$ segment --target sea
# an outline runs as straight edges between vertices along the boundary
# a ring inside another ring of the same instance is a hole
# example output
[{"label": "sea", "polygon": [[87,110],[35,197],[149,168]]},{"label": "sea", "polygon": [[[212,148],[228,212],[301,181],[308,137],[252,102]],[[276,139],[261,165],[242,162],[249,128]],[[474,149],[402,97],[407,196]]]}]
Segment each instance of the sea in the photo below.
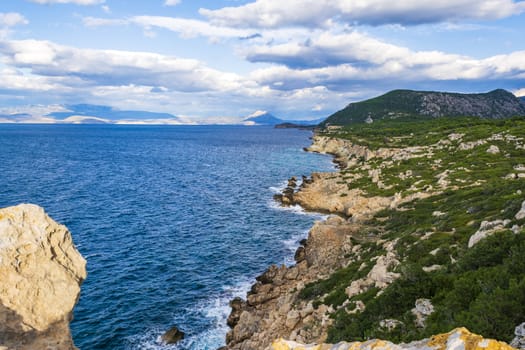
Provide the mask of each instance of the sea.
[{"label": "sea", "polygon": [[[28,125],[4,124],[0,127],[0,208],[26,202],[41,205],[51,217],[68,227],[78,249],[87,261],[88,276],[84,283],[71,326],[75,344],[82,350],[155,349],[215,349],[224,345],[230,300],[236,296],[245,297],[254,279],[271,264],[292,264],[294,251],[315,220],[323,218],[319,214],[307,213],[298,207],[282,208],[273,199],[273,195],[285,187],[287,178],[333,169],[331,157],[302,151],[310,142],[311,132],[293,129],[277,129],[265,126],[144,126],[122,125]],[[185,339],[176,345],[162,345],[160,335],[174,325],[186,333]]]}]

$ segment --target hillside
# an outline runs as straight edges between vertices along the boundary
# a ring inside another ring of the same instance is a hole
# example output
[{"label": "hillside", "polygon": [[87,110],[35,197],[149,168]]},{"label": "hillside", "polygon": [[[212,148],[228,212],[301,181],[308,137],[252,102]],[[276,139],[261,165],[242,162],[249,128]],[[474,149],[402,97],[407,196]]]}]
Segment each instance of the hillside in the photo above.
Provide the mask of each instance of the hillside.
[{"label": "hillside", "polygon": [[355,123],[342,128],[326,130],[315,135],[309,151],[333,154],[340,167],[338,172],[313,174],[299,185],[295,178],[290,179],[288,186],[278,198],[285,205],[300,205],[305,209],[332,214],[327,220],[317,222],[296,252],[296,265],[285,267],[272,266],[257,279],[245,301],[239,300],[232,302],[233,311],[228,320],[232,329],[227,338],[229,349],[266,348],[268,339],[284,338],[304,343],[362,341],[376,338],[397,342],[410,342],[462,326],[483,336],[520,344],[515,338],[515,328],[525,329],[525,215],[525,118],[491,119],[457,117],[410,120],[380,120],[371,124]]},{"label": "hillside", "polygon": [[363,101],[350,104],[345,108],[333,114],[324,121],[321,125],[344,125],[359,122],[364,122],[370,117],[369,122],[384,119],[394,119],[402,117],[423,118],[470,116],[498,119],[525,115],[525,104],[511,93],[501,89],[486,93],[472,94],[403,90],[395,90],[378,97]]}]

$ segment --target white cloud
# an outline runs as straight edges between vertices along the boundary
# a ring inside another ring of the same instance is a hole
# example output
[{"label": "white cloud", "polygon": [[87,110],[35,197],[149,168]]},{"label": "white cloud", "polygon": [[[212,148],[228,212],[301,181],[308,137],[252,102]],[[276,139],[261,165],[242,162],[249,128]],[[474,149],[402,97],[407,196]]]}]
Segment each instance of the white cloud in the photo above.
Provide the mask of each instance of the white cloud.
[{"label": "white cloud", "polygon": [[95,5],[105,3],[105,0],[29,0],[29,1],[40,4],[67,4],[86,5]]},{"label": "white cloud", "polygon": [[130,19],[131,22],[146,27],[157,27],[167,29],[179,33],[182,37],[189,38],[198,36],[215,37],[244,37],[254,34],[253,30],[236,29],[231,27],[223,26],[214,26],[207,22],[198,20],[190,19],[168,17],[156,16],[137,16]]},{"label": "white cloud", "polygon": [[110,14],[111,12],[111,10],[109,6],[107,5],[102,5],[101,8],[105,13]]},{"label": "white cloud", "polygon": [[216,26],[204,21],[192,19],[168,17],[162,16],[136,16],[128,19],[110,19],[90,17],[83,18],[84,25],[89,27],[121,25],[134,24],[142,27],[147,31],[151,31],[151,27],[155,27],[165,29],[178,33],[184,38],[192,38],[200,36],[215,38],[243,38],[257,33],[253,30],[241,29],[237,29],[225,26]]},{"label": "white cloud", "polygon": [[30,69],[32,74],[47,77],[60,77],[69,78],[74,77],[89,85],[100,86],[118,86],[131,84],[151,87],[158,86],[163,86],[171,90],[186,91],[231,90],[241,88],[242,78],[236,74],[215,70],[194,59],[186,59],[146,52],[138,52],[111,50],[82,49],[60,45],[48,41],[28,40],[0,42],[0,54],[4,55],[6,63],[16,67]]},{"label": "white cloud", "polygon": [[4,69],[0,71],[0,81],[2,81],[1,89],[7,89],[17,91],[49,91],[65,88],[60,82],[60,79],[57,79],[30,74],[24,74],[14,69]]},{"label": "white cloud", "polygon": [[525,12],[525,1],[515,2],[511,0],[439,0],[431,1],[409,0],[394,1],[384,0],[333,0],[329,2],[324,2],[313,0],[287,0],[285,7],[282,2],[274,0],[258,0],[250,3],[235,7],[227,7],[216,10],[200,9],[200,13],[210,19],[213,23],[234,26],[271,28],[302,25],[310,27],[327,25],[327,21],[337,20],[375,25],[393,23],[410,25],[414,24],[444,22],[465,19],[472,19],[487,20],[503,18]]},{"label": "white cloud", "polygon": [[5,13],[1,13],[0,11],[0,27],[11,27],[22,24],[27,24],[29,23],[27,19],[22,15],[18,13],[13,12]]},{"label": "white cloud", "polygon": [[167,6],[175,6],[181,3],[181,0],[165,0],[165,1],[164,5]]}]

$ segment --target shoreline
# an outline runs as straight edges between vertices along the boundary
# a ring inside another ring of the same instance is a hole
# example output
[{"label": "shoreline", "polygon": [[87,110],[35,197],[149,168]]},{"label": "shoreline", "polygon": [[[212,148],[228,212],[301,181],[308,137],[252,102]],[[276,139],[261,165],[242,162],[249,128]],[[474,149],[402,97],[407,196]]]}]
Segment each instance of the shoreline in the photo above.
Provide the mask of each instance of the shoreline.
[{"label": "shoreline", "polygon": [[[321,220],[316,220],[309,230],[306,238],[302,239],[294,254],[295,265],[271,265],[261,275],[257,276],[246,296],[246,299],[236,298],[230,301],[231,312],[227,323],[230,329],[226,337],[226,346],[220,348],[221,350],[232,349],[263,349],[268,347],[273,340],[283,337],[304,342],[321,342],[326,340],[326,331],[331,322],[328,316],[333,310],[328,307],[321,307],[316,310],[311,302],[304,302],[294,306],[297,295],[308,283],[328,275],[336,269],[344,266],[345,261],[344,256],[349,247],[343,242],[346,235],[344,231],[357,229],[354,224],[348,224],[343,217],[321,207],[307,207],[298,202],[285,203],[277,198],[292,188],[295,194],[299,193],[307,186],[315,181],[313,172],[309,178],[303,176],[302,182],[297,187],[297,180],[293,177],[287,180],[287,185],[282,188],[281,194],[276,194],[273,200],[284,209],[297,205],[308,215],[320,215],[325,217]],[[330,155],[335,166],[334,171],[323,174],[339,173],[344,164],[336,160],[344,155],[335,152],[312,151],[311,147],[316,143],[314,132],[310,147],[303,148],[306,152],[310,152]],[[298,328],[306,324],[315,325],[316,330],[308,334]]]}]

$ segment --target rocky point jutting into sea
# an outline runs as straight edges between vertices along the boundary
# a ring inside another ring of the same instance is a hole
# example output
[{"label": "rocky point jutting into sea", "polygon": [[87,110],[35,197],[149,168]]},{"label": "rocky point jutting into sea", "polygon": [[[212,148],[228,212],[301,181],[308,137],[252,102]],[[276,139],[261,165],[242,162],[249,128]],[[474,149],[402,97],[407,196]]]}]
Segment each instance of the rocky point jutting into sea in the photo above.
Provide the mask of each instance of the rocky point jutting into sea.
[{"label": "rocky point jutting into sea", "polygon": [[75,349],[69,327],[73,308],[77,301],[80,293],[80,286],[86,277],[86,262],[75,248],[70,233],[65,226],[58,224],[47,215],[42,208],[35,205],[22,204],[17,206],[0,209],[0,321],[0,349],[33,350],[68,350]]},{"label": "rocky point jutting into sea", "polygon": [[[522,180],[525,176],[523,163],[523,121],[508,122],[497,127],[480,119],[463,124],[457,120],[452,121],[449,129],[440,124],[438,133],[429,124],[428,135],[419,140],[410,130],[404,134],[380,135],[383,146],[374,146],[371,139],[365,140],[358,135],[351,137],[339,127],[330,127],[315,135],[308,151],[332,154],[340,169],[332,173],[314,173],[300,182],[292,177],[286,189],[275,198],[284,205],[298,204],[308,210],[332,214],[326,220],[316,222],[296,252],[294,266],[271,266],[257,278],[245,300],[238,298],[231,301],[232,312],[228,319],[227,349],[387,349],[512,348],[504,343],[485,339],[462,328],[465,324],[494,337],[508,341],[516,348],[524,348],[523,285],[522,268],[516,268],[510,282],[497,279],[499,264],[506,265],[505,255],[488,261],[484,254],[502,240],[508,240],[509,249],[522,242],[525,213]],[[399,346],[383,341],[364,341],[378,337],[396,342],[427,339]],[[488,129],[475,135],[468,134],[476,123],[489,124]],[[338,345],[306,346],[300,344],[320,344],[363,339],[364,343],[342,343]],[[474,155],[493,166],[493,170],[480,169]],[[456,208],[446,201],[459,200],[454,196],[461,196]],[[498,154],[504,154],[506,165],[500,164]],[[458,301],[462,293],[470,293],[465,301]],[[518,298],[506,303],[496,298]],[[487,284],[487,290],[480,289],[475,283]],[[484,199],[476,198],[478,190]],[[462,164],[465,158],[472,164]],[[429,335],[443,333],[429,339]]]}]

